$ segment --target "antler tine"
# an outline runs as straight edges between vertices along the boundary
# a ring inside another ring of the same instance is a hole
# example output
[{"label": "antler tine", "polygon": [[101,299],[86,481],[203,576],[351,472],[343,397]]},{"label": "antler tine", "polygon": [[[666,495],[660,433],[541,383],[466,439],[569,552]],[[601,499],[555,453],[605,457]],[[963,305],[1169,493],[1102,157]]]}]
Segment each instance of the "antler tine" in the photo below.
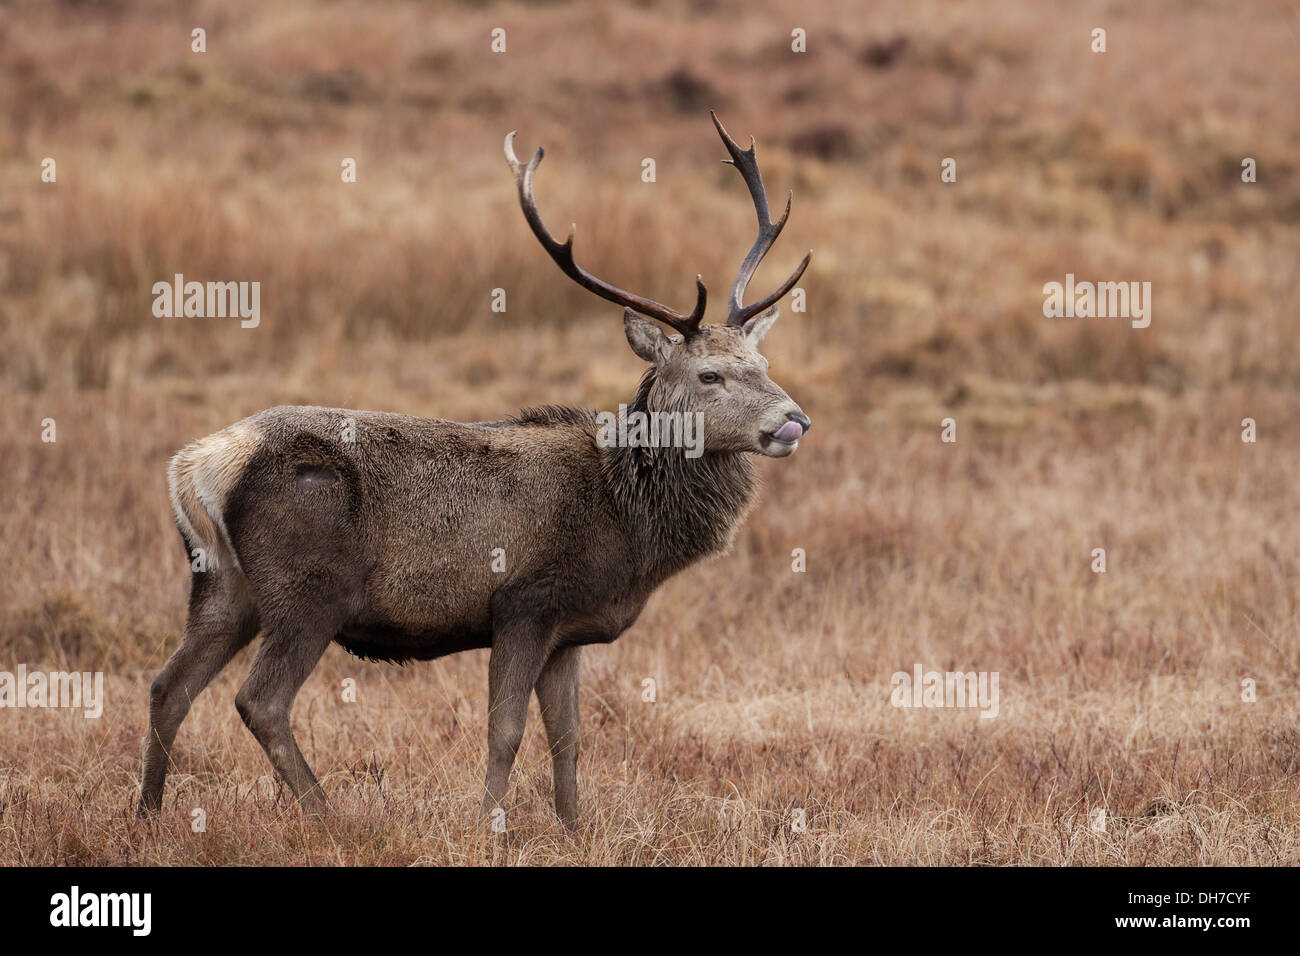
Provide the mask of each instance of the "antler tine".
[{"label": "antler tine", "polygon": [[506,159],[515,177],[522,210],[531,229],[543,247],[564,273],[584,288],[605,299],[662,322],[688,337],[698,331],[706,308],[707,290],[701,276],[697,276],[697,299],[693,313],[686,315],[657,302],[617,288],[590,274],[576,264],[573,253],[573,242],[576,226],[572,226],[565,242],[558,242],[544,224],[537,209],[533,193],[533,180],[536,169],[545,154],[540,146],[526,164],[520,164],[512,146],[517,131],[512,131],[505,137],[504,150]]},{"label": "antler tine", "polygon": [[811,249],[792,275],[776,291],[750,306],[744,306],[742,302],[748,283],[784,226],[791,210],[793,194],[789,194],[785,209],[778,221],[771,221],[768,199],[755,156],[755,143],[752,136],[750,148],[743,151],[727,132],[715,112],[711,110],[710,116],[731,157],[723,162],[738,168],[749,190],[757,213],[759,230],[757,239],[742,263],[731,293],[727,326],[741,326],[752,317],[766,310],[793,288],[811,261]]}]

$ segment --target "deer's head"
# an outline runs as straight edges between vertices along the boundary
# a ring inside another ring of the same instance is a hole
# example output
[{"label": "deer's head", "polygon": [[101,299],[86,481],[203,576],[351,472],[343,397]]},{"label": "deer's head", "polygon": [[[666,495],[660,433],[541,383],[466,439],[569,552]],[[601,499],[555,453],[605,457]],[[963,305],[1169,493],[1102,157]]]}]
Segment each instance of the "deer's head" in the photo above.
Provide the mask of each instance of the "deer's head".
[{"label": "deer's head", "polygon": [[[711,111],[712,119],[732,159],[726,161],[741,171],[758,215],[758,237],[740,267],[732,289],[726,323],[702,326],[707,299],[707,287],[698,275],[696,308],[689,315],[615,287],[583,270],[573,259],[573,231],[564,242],[557,241],[542,222],[533,195],[533,176],[544,154],[540,147],[526,165],[519,162],[513,150],[514,131],[505,138],[505,156],[515,175],[523,213],[536,237],[565,274],[596,295],[626,307],[624,322],[628,342],[638,356],[653,364],[656,372],[646,411],[702,413],[706,451],[754,452],[778,458],[791,454],[812,423],[799,407],[768,375],[768,362],[757,348],[780,312],[776,302],[794,287],[811,260],[811,251],[778,290],[748,306],[741,304],[749,281],[783,227],[790,212],[792,195],[779,220],[773,221],[752,146],[742,151]],[[652,319],[667,325],[677,334],[669,335]]]}]

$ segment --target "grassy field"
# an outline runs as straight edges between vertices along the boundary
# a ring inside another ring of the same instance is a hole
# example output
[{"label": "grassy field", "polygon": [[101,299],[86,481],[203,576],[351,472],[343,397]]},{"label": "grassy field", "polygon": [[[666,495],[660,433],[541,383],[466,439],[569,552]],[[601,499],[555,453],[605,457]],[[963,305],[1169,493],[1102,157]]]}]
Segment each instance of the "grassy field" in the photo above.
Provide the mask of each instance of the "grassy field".
[{"label": "grassy field", "polygon": [[[1300,623],[1297,606],[1300,492],[1300,113],[1300,16],[1285,3],[963,4],[926,0],[856,5],[730,1],[512,4],[161,2],[17,3],[0,6],[0,667],[104,672],[106,705],[97,721],[67,710],[0,709],[0,864],[1300,864]],[[181,731],[159,821],[134,819],[149,683],[180,638],[190,576],[166,497],[166,460],[181,444],[275,403],[323,404],[483,421],[543,402],[609,409],[631,396],[642,367],[624,342],[618,311],[565,281],[526,231],[500,144],[517,127],[519,152],[547,147],[536,190],[548,223],[578,222],[578,261],[617,284],[685,309],[701,272],[719,305],[753,234],[753,210],[707,118],[712,107],[742,143],[754,134],[770,194],[796,193],[791,221],[754,285],[774,286],[811,246],[806,313],[786,311],[765,344],[774,377],[817,423],[792,459],[760,462],[765,488],[732,553],[671,580],[620,642],[583,654],[581,827],[568,834],[550,810],[550,765],[534,702],[502,835],[476,825],[486,753],[486,651],[403,668],[360,662],[333,646],[298,697],[294,728],[333,805],[324,823],[302,818],[234,709],[248,650],[198,700]],[[151,285],[173,277],[261,282],[261,321],[154,318]],[[998,673],[999,715],[891,706],[891,675],[923,669]],[[1043,283],[1079,279],[1152,282],[1152,321],[1043,317]],[[1107,53],[1090,52],[1092,28],[1107,29]],[[357,183],[340,182],[342,158],[357,160]],[[207,53],[190,52],[193,28],[206,28]],[[1241,182],[1242,158],[1257,160],[1258,182]],[[957,182],[940,182],[942,158],[956,159]],[[494,27],[506,29],[507,53],[489,50]],[[807,30],[807,53],[791,52],[793,29]],[[1257,421],[1258,442],[1240,440],[1245,417]],[[57,182],[40,181],[44,158],[57,161]]]}]

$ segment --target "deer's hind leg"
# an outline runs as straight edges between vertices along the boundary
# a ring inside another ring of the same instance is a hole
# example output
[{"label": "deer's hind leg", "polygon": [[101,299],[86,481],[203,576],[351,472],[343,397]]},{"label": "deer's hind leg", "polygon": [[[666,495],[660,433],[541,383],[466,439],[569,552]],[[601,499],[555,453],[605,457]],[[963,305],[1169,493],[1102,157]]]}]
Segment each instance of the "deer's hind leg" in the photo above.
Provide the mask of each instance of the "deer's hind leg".
[{"label": "deer's hind leg", "polygon": [[149,729],[143,744],[141,799],[137,812],[146,815],[160,810],[172,746],[178,731],[194,700],[240,649],[250,642],[258,630],[258,615],[245,579],[237,568],[194,572],[189,609],[183,640],[150,686]]},{"label": "deer's hind leg", "polygon": [[245,724],[257,739],[277,773],[305,809],[320,816],[326,810],[326,800],[317,780],[299,748],[290,725],[290,713],[298,692],[337,633],[342,616],[323,609],[323,601],[315,604],[305,604],[298,613],[287,613],[266,624],[263,640],[246,681],[236,695],[236,707]]}]

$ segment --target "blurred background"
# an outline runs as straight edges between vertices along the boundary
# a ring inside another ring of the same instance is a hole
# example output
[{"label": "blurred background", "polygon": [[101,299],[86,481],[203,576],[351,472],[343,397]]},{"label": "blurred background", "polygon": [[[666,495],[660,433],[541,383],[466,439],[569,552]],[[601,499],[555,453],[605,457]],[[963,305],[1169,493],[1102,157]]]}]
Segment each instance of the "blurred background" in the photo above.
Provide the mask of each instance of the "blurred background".
[{"label": "blurred background", "polygon": [[[524,822],[546,838],[505,858],[613,862],[1296,862],[1296,515],[1300,170],[1300,16],[1283,2],[846,3],[710,0],[641,3],[195,2],[0,3],[0,660],[108,672],[110,707],[98,724],[56,713],[0,713],[0,831],[20,834],[4,862],[222,862],[276,850],[195,842],[184,826],[147,837],[120,833],[111,815],[131,802],[149,682],[180,636],[189,576],[166,500],[166,460],[181,444],[273,404],[322,404],[479,421],[545,402],[611,409],[632,394],[641,366],[624,344],[619,311],[565,280],[525,227],[501,146],[513,128],[521,158],[545,146],[535,193],[553,233],[577,222],[577,261],[612,283],[685,310],[698,272],[710,286],[714,320],[754,234],[753,208],[707,117],[712,107],[742,145],[753,135],[772,204],[793,189],[791,220],[752,285],[764,295],[813,247],[805,313],[785,312],[765,344],[774,377],[818,424],[794,458],[761,464],[767,485],[734,553],[672,582],[620,644],[588,653],[583,797],[601,822],[574,846],[551,832],[547,764],[532,727],[516,789]],[[296,842],[282,862],[476,860],[461,835],[430,852],[419,827],[470,827],[482,754],[485,662],[477,653],[414,669],[363,667],[334,648],[299,700],[307,756],[344,808],[385,795],[427,817],[381,849]],[[282,803],[258,747],[235,719],[228,671],[181,729],[177,800]],[[889,676],[914,664],[1002,672],[1003,717],[901,712],[887,706]],[[154,317],[152,285],[178,273],[193,281],[260,281],[262,321]],[[1153,320],[1043,318],[1043,285],[1077,279],[1151,282]],[[1069,836],[1089,808],[1136,816],[1157,797],[1175,822],[1083,844]],[[371,682],[358,707],[337,712],[340,674]],[[810,836],[799,844],[780,824],[792,807],[810,808]],[[661,703],[646,709],[638,692],[644,675],[659,680]],[[729,830],[713,810],[729,799],[745,810]],[[36,794],[57,809],[42,823],[25,817]],[[1259,681],[1260,701],[1243,707],[1240,678]],[[939,442],[942,418],[958,421],[957,444]],[[1094,547],[1109,550],[1106,575],[1089,570]],[[1258,444],[1239,440],[1246,416],[1258,420]],[[792,549],[806,549],[808,573],[791,573]],[[1241,182],[1243,158],[1257,160],[1257,183]],[[943,158],[956,159],[957,182],[940,182]],[[40,181],[43,158],[57,161],[57,183]],[[343,158],[356,159],[356,183],[340,181]],[[507,290],[507,312],[490,311],[495,288]]]}]

